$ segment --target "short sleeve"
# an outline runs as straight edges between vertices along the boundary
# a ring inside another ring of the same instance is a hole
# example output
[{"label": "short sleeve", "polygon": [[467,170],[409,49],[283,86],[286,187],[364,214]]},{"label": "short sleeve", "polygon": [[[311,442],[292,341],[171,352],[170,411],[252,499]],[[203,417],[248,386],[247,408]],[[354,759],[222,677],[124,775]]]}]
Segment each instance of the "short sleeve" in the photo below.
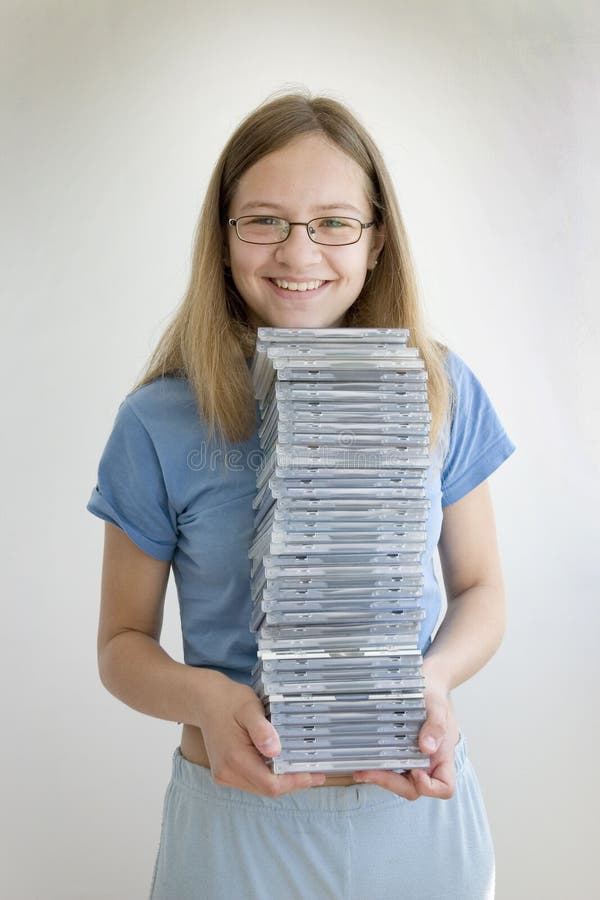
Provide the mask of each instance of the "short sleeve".
[{"label": "short sleeve", "polygon": [[441,478],[442,496],[442,506],[447,506],[459,500],[493,473],[514,451],[515,447],[505,431],[486,392],[474,374],[464,362],[454,354],[450,353],[446,362],[454,391],[453,411],[448,446],[443,465]]},{"label": "short sleeve", "polygon": [[164,561],[171,560],[177,541],[177,513],[170,504],[163,474],[156,449],[150,435],[126,399],[120,406],[110,435],[99,464],[97,484],[86,507],[89,512],[119,527],[148,555]]}]

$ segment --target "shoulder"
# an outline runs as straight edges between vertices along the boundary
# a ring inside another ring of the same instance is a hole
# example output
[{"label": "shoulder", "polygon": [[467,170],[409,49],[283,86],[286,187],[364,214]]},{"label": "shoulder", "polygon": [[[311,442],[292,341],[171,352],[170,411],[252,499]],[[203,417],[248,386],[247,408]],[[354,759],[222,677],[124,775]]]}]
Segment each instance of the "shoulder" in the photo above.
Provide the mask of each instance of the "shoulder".
[{"label": "shoulder", "polygon": [[450,422],[452,428],[464,425],[466,421],[475,415],[495,414],[491,400],[483,385],[475,373],[463,359],[452,350],[448,350],[446,358],[446,370],[448,375],[450,387]]},{"label": "shoulder", "polygon": [[187,378],[172,376],[158,378],[139,387],[127,394],[120,407],[120,413],[130,420],[134,420],[145,429],[155,442],[161,444],[166,440],[170,443],[193,432],[195,436],[204,431],[205,423],[199,411],[195,394]]},{"label": "shoulder", "polygon": [[462,358],[455,352],[448,348],[445,362],[452,389],[457,392],[473,389],[476,385],[481,389],[481,384],[473,371]]},{"label": "shoulder", "polygon": [[196,412],[196,400],[192,389],[187,378],[171,376],[157,378],[135,389],[125,396],[123,403],[131,409],[140,420],[151,420],[162,415],[182,410]]}]

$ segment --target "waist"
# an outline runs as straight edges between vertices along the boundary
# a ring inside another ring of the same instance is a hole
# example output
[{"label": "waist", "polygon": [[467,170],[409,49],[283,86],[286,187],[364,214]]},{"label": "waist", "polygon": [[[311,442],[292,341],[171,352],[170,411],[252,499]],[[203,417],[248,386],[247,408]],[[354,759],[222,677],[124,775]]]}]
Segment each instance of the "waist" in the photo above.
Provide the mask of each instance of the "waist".
[{"label": "waist", "polygon": [[[191,725],[184,725],[183,727],[180,748],[181,754],[187,761],[205,768],[210,769],[210,764],[201,729]],[[327,775],[324,786],[333,786],[337,787],[344,786],[355,785],[352,775]]]}]

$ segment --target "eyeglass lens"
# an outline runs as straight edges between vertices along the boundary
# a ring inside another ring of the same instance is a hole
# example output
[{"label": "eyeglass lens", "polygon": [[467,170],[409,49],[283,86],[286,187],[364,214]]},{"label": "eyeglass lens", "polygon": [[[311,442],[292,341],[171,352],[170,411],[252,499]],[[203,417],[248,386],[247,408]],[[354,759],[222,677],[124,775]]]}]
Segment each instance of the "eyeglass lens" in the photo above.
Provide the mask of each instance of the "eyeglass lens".
[{"label": "eyeglass lens", "polygon": [[[359,240],[362,232],[361,222],[356,219],[336,216],[312,219],[306,226],[309,236],[313,242],[330,245],[341,245],[353,243]],[[286,239],[290,231],[291,225],[287,220],[269,216],[246,216],[238,219],[236,224],[238,235],[242,240],[254,243],[279,243]]]}]

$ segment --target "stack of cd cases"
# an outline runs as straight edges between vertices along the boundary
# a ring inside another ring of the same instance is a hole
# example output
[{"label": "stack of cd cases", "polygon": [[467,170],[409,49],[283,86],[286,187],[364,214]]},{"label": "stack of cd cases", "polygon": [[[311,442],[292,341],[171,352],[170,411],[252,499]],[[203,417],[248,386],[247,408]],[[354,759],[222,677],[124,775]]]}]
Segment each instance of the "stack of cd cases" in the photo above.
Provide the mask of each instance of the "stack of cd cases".
[{"label": "stack of cd cases", "polygon": [[251,629],[257,633],[258,661],[252,673],[253,685],[281,739],[281,754],[269,762],[275,774],[303,771],[345,773],[365,769],[405,770],[429,766],[429,758],[418,750],[418,732],[425,718],[424,683],[418,640],[422,618],[423,560],[429,503],[424,492],[429,458],[430,415],[427,398],[427,373],[417,348],[409,347],[407,329],[345,328],[313,329],[259,328],[251,373],[260,410],[259,440],[265,459],[257,477],[254,538],[250,548],[252,609]]}]

